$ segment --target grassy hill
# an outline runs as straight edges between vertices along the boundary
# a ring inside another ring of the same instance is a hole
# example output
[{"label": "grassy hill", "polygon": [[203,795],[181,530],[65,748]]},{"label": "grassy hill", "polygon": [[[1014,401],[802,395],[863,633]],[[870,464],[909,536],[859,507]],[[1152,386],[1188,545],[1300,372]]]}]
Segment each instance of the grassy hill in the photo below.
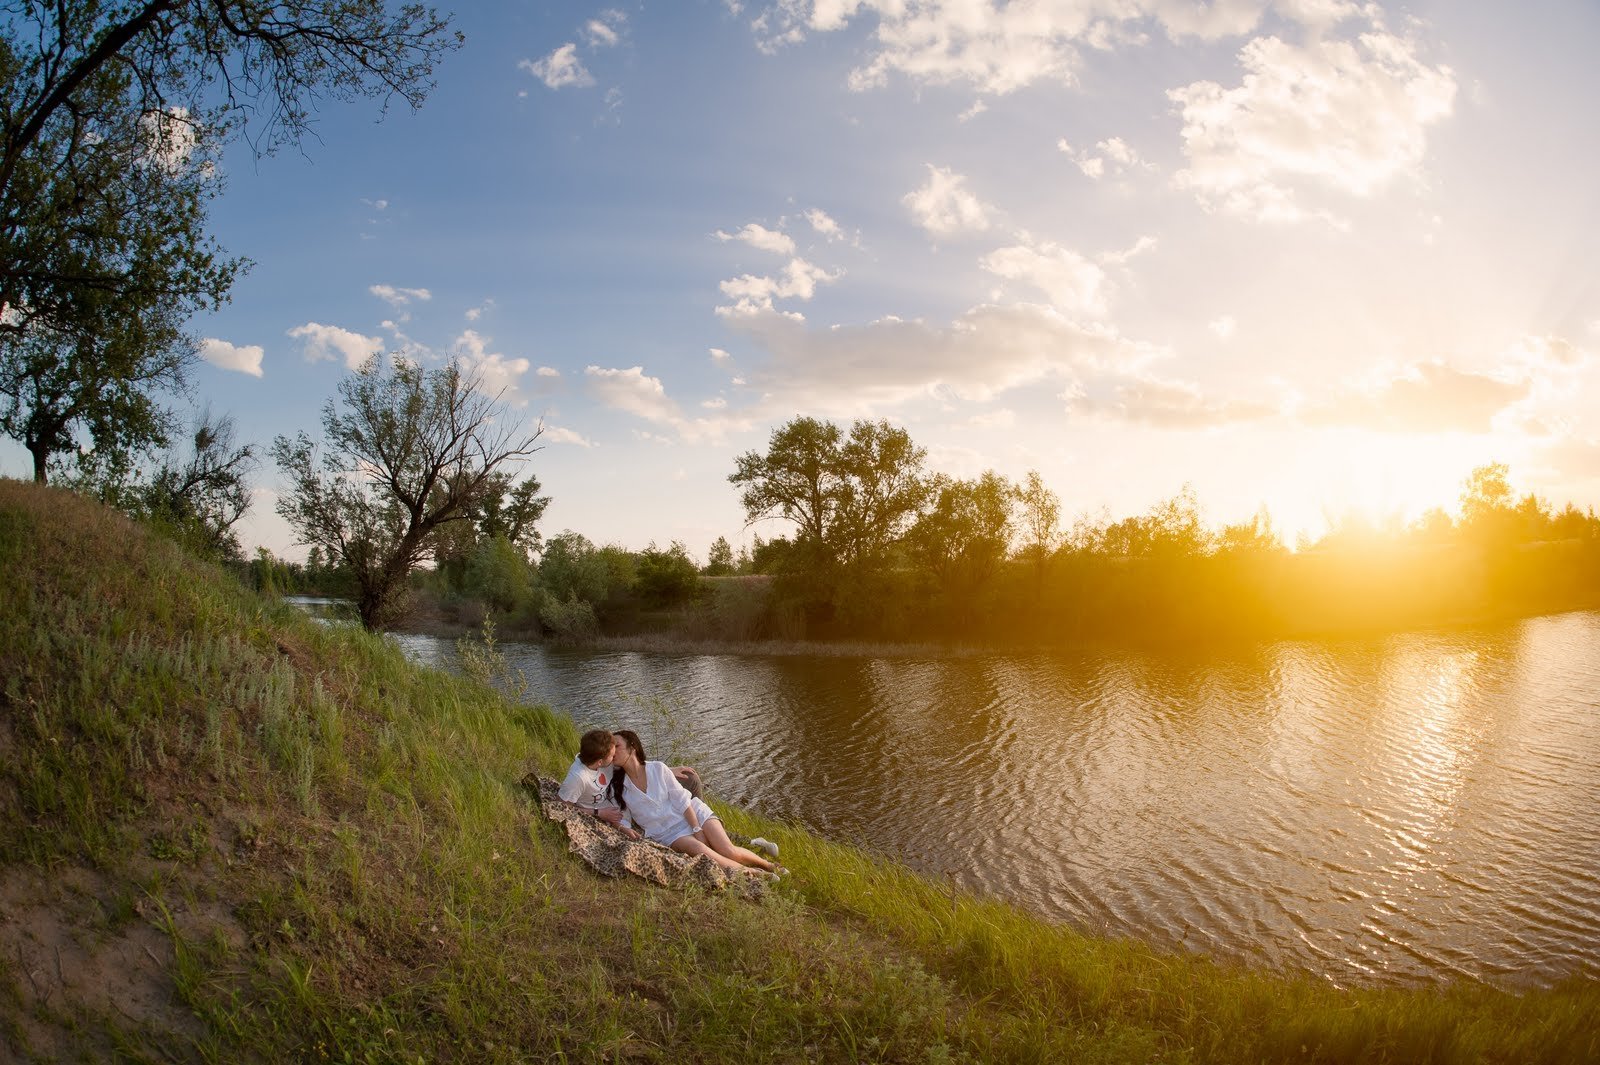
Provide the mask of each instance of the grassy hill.
[{"label": "grassy hill", "polygon": [[539,819],[517,782],[530,767],[559,773],[577,745],[573,726],[544,708],[513,705],[488,688],[411,666],[383,639],[319,625],[255,594],[114,513],[64,492],[0,480],[0,1060],[405,1062],[434,1061],[795,1061],[1574,1062],[1600,1059],[1600,986],[1588,981],[1521,995],[1476,986],[1342,992],[1317,981],[1222,967],[1044,924],[1010,907],[963,896],[850,848],[729,811],[731,826],[777,837],[794,872],[763,904],[600,880],[567,854],[560,831]]}]

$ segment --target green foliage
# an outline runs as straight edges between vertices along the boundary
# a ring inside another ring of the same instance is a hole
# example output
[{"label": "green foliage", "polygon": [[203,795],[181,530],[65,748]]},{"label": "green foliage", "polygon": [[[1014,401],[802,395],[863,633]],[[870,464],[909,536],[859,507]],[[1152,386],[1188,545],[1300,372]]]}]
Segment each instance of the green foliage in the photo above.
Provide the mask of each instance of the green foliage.
[{"label": "green foliage", "polygon": [[1012,512],[1017,493],[1011,484],[993,471],[988,471],[974,480],[955,480],[939,474],[929,482],[932,505],[920,515],[905,537],[914,562],[942,592],[969,595],[991,580],[1008,555],[1013,526]]},{"label": "green foliage", "polygon": [[418,5],[389,16],[380,0],[331,5],[301,0],[262,5],[226,0],[185,0],[135,5],[66,0],[8,6],[0,44],[0,264],[0,428],[31,451],[36,481],[44,481],[55,457],[74,453],[86,435],[102,471],[168,442],[172,421],[161,405],[162,393],[183,391],[196,347],[180,330],[189,317],[223,303],[243,262],[224,257],[205,233],[207,203],[221,188],[217,161],[223,144],[255,115],[258,150],[298,139],[319,96],[400,95],[416,105],[427,90],[434,59],[452,45],[444,20]]},{"label": "green foliage", "polygon": [[707,563],[701,572],[707,576],[725,576],[735,572],[735,558],[730,544],[725,536],[718,536],[708,551]]},{"label": "green foliage", "polygon": [[766,453],[752,451],[739,456],[729,482],[739,487],[748,522],[777,517],[795,525],[794,544],[781,555],[789,594],[802,602],[816,621],[826,623],[843,597],[852,598],[862,582],[888,565],[893,547],[915,518],[928,493],[921,472],[926,450],[914,444],[905,430],[886,422],[855,421],[848,436],[835,424],[801,416],[773,431]]},{"label": "green foliage", "polygon": [[658,609],[679,605],[689,601],[696,595],[699,585],[699,571],[683,543],[675,541],[665,550],[658,549],[653,542],[637,557],[635,591],[647,607]]},{"label": "green foliage", "polygon": [[558,640],[573,642],[583,642],[594,638],[599,633],[599,624],[592,603],[570,596],[564,600],[546,596],[541,599],[539,609],[539,620],[548,632]]},{"label": "green foliage", "polygon": [[495,535],[479,542],[468,561],[462,585],[466,593],[502,611],[509,611],[530,597],[533,585],[533,570],[521,548],[502,535]]}]

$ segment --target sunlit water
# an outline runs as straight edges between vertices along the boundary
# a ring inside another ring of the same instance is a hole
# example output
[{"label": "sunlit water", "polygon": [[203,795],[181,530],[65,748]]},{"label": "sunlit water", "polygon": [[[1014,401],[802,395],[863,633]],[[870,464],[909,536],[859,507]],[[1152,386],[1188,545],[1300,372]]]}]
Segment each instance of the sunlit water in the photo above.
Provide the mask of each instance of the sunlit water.
[{"label": "sunlit water", "polygon": [[[899,857],[912,865],[1081,928],[1273,968],[1309,970],[1340,984],[1478,978],[1509,986],[1545,985],[1571,973],[1600,978],[1600,614],[1580,612],[1464,634],[1413,634],[1360,642],[1283,642],[1245,652],[1196,655],[1108,652],[923,659],[572,653],[508,644],[504,650],[538,695],[583,726],[633,727],[665,749],[660,705],[674,707],[712,789],[729,799]],[[452,641],[405,635],[400,641],[415,660],[450,668],[456,659]]]}]

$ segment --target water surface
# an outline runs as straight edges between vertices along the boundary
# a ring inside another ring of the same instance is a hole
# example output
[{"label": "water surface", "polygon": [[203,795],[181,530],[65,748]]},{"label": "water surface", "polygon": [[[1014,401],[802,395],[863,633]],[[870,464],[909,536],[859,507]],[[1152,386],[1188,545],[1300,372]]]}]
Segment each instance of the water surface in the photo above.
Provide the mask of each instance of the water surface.
[{"label": "water surface", "polygon": [[[1313,971],[1339,984],[1478,978],[1509,986],[1545,985],[1571,973],[1600,978],[1600,613],[1573,613],[1465,633],[1413,634],[1354,642],[1282,642],[1234,653],[999,654],[957,658],[593,654],[504,645],[536,694],[583,726],[635,727],[658,756],[691,752],[718,794],[898,857],[913,866],[1084,929],[1267,967]],[[454,665],[452,641],[404,635],[406,652],[427,664]]]}]

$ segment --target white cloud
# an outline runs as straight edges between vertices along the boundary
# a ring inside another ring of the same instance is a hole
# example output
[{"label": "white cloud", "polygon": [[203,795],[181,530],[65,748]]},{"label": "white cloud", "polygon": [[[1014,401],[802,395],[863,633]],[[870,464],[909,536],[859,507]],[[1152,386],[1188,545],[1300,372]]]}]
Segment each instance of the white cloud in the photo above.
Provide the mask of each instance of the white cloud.
[{"label": "white cloud", "polygon": [[626,24],[626,14],[619,10],[608,9],[595,18],[586,22],[583,28],[583,35],[591,48],[609,48],[618,44]]},{"label": "white cloud", "polygon": [[771,311],[732,320],[768,355],[752,383],[764,392],[779,396],[788,409],[813,409],[844,415],[873,413],[885,405],[942,393],[983,401],[999,391],[1051,377],[1070,377],[1083,373],[1125,373],[1166,354],[1160,349],[1127,340],[1105,325],[1074,322],[1048,306],[976,306],[945,327],[890,317],[863,325],[816,329]]},{"label": "white cloud", "polygon": [[810,208],[805,213],[805,217],[815,232],[831,241],[840,239],[844,239],[845,234],[837,222],[823,210],[819,208]]},{"label": "white cloud", "polygon": [[1036,246],[1018,245],[998,249],[981,258],[980,265],[986,270],[1001,277],[1030,284],[1044,294],[1058,311],[1069,316],[1103,317],[1107,312],[1108,281],[1103,268],[1072,251],[1050,242]]},{"label": "white cloud", "polygon": [[1124,250],[1102,253],[1099,257],[1101,262],[1114,265],[1123,265],[1132,259],[1146,252],[1154,250],[1158,245],[1157,239],[1149,235],[1142,235],[1130,246]]},{"label": "white cloud", "polygon": [[701,407],[706,409],[715,410],[725,409],[727,406],[727,400],[722,396],[710,398],[701,402]]},{"label": "white cloud", "polygon": [[560,371],[554,367],[546,366],[541,366],[536,369],[536,376],[547,378],[558,378],[562,376]]},{"label": "white cloud", "polygon": [[723,349],[713,347],[708,350],[713,360],[719,362],[725,362],[731,358],[730,353]]},{"label": "white cloud", "polygon": [[1296,184],[1308,183],[1355,196],[1370,196],[1399,177],[1418,177],[1426,148],[1427,128],[1452,114],[1456,84],[1450,68],[1429,66],[1417,58],[1414,43],[1374,27],[1354,40],[1315,39],[1302,48],[1274,37],[1255,38],[1238,55],[1246,72],[1237,88],[1227,89],[1212,81],[1195,82],[1167,93],[1182,113],[1184,150],[1189,166],[1174,178],[1175,185],[1192,191],[1204,206],[1267,221],[1296,221],[1310,214],[1299,203]]},{"label": "white cloud", "polygon": [[[625,369],[589,365],[585,370],[591,392],[604,405],[633,415],[646,421],[673,429],[681,438],[692,441],[706,439],[718,440],[728,432],[749,429],[749,419],[727,415],[687,419],[677,402],[668,396],[659,378],[645,374],[640,365]],[[659,436],[643,435],[658,442],[670,442]]]},{"label": "white cloud", "polygon": [[748,223],[736,233],[731,234],[719,229],[714,235],[723,242],[737,240],[757,249],[791,257],[795,253],[796,247],[792,238],[780,231],[768,229],[758,223]]},{"label": "white cloud", "polygon": [[1279,407],[1271,403],[1240,399],[1210,399],[1193,383],[1140,374],[1112,386],[1110,398],[1096,399],[1081,387],[1069,389],[1061,394],[1069,413],[1140,424],[1167,429],[1191,429],[1212,428],[1240,422],[1256,421],[1276,415]]},{"label": "white cloud", "polygon": [[1534,372],[1573,370],[1581,368],[1594,362],[1593,355],[1562,337],[1554,336],[1526,336],[1513,345],[1507,355],[1508,362]]},{"label": "white cloud", "polygon": [[1057,149],[1069,156],[1084,175],[1093,180],[1099,180],[1108,176],[1120,176],[1134,169],[1151,170],[1155,167],[1146,161],[1125,141],[1118,136],[1097,141],[1094,151],[1074,149],[1066,139],[1057,139]]},{"label": "white cloud", "polygon": [[431,299],[431,291],[425,288],[400,288],[384,284],[369,285],[369,292],[397,309],[416,301],[427,301]]},{"label": "white cloud", "polygon": [[966,178],[948,169],[928,164],[929,177],[926,183],[904,197],[902,202],[908,207],[923,228],[938,236],[947,236],[966,231],[982,231],[990,226],[989,213],[991,209],[965,187]]},{"label": "white cloud", "polygon": [[521,394],[520,381],[532,366],[527,358],[511,358],[488,350],[489,339],[469,329],[456,338],[450,354],[459,360],[465,372],[478,375],[490,395],[500,395],[515,406],[526,406],[528,400]]},{"label": "white cloud", "polygon": [[540,80],[550,89],[557,90],[567,86],[584,87],[594,86],[595,81],[576,54],[576,44],[570,42],[560,46],[548,55],[538,60],[523,59],[518,64],[519,68],[527,71]]},{"label": "white cloud", "polygon": [[604,404],[653,422],[673,422],[682,417],[678,405],[667,397],[661,379],[644,374],[641,365],[625,369],[607,368],[591,365],[585,368],[592,391]]},{"label": "white cloud", "polygon": [[1489,432],[1494,416],[1529,396],[1532,382],[1459,370],[1441,362],[1424,362],[1407,367],[1392,376],[1387,375],[1363,387],[1353,388],[1300,411],[1301,420],[1311,425],[1355,425],[1382,430],[1425,432]]},{"label": "white cloud", "polygon": [[968,424],[977,428],[1012,428],[1016,423],[1017,417],[1014,410],[1007,408],[998,408],[992,411],[982,412],[968,419]]},{"label": "white cloud", "polygon": [[[199,142],[196,123],[186,107],[177,106],[158,111],[147,112],[140,122],[147,139],[147,158],[166,171],[175,174],[188,165]],[[211,164],[202,164],[208,177],[212,172]]]},{"label": "white cloud", "polygon": [[717,313],[724,316],[745,315],[772,310],[775,299],[796,299],[804,301],[812,299],[818,284],[837,280],[840,274],[836,272],[832,273],[801,258],[795,258],[788,263],[781,277],[762,276],[746,274],[736,278],[722,281],[719,286],[723,294],[735,302],[731,305],[717,307]]},{"label": "white cloud", "polygon": [[593,448],[595,444],[577,432],[566,428],[551,426],[546,426],[540,438],[542,442],[572,444],[586,448]]},{"label": "white cloud", "polygon": [[342,360],[348,369],[356,369],[368,358],[383,350],[382,338],[366,336],[340,327],[309,322],[287,331],[289,337],[303,340],[304,357],[310,362]]},{"label": "white cloud", "polygon": [[1224,314],[1208,323],[1209,330],[1220,339],[1225,341],[1230,339],[1235,335],[1237,327],[1237,320],[1231,315]]},{"label": "white cloud", "polygon": [[258,345],[238,346],[216,338],[205,338],[200,343],[199,353],[204,360],[220,368],[239,372],[260,378],[263,374],[262,363],[265,349]]},{"label": "white cloud", "polygon": [[491,298],[487,298],[480,305],[468,309],[465,313],[465,317],[467,321],[477,321],[487,311],[495,308],[495,301]]},{"label": "white cloud", "polygon": [[[918,84],[961,84],[985,94],[1004,95],[1039,82],[1074,83],[1082,47],[1101,49],[1145,42],[1147,25],[1158,24],[1170,39],[1197,37],[1209,40],[1251,32],[1260,22],[1268,0],[1103,0],[918,0],[772,0],[751,23],[759,47],[767,53],[803,40],[807,34],[840,31],[856,20],[873,22],[867,60],[848,74],[849,87],[859,91],[884,85],[895,75]],[[1357,11],[1347,0],[1275,0],[1273,5],[1284,18],[1322,29]]]}]

